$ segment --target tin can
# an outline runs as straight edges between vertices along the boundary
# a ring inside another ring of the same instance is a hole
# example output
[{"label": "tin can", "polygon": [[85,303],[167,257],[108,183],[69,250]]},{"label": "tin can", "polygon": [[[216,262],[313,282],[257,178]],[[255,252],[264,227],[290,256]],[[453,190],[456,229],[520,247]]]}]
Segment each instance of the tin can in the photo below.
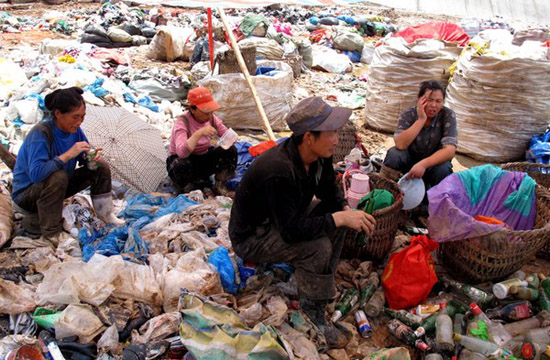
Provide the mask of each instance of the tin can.
[{"label": "tin can", "polygon": [[99,168],[99,164],[96,160],[95,162],[95,158],[97,155],[97,150],[93,148],[92,148],[86,153],[87,165],[88,169],[93,171],[98,169]]},{"label": "tin can", "polygon": [[355,318],[360,333],[363,338],[370,338],[372,335],[372,329],[366,315],[363,310],[358,310],[355,314]]}]

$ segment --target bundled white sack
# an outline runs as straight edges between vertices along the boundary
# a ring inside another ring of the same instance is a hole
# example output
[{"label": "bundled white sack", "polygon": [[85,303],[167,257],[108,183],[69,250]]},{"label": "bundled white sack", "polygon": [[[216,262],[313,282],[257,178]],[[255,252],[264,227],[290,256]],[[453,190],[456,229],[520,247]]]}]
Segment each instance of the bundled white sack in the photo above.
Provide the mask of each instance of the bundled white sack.
[{"label": "bundled white sack", "polygon": [[479,36],[469,42],[474,45],[469,48],[461,55],[455,72],[447,90],[446,105],[455,111],[459,132],[458,142],[459,146],[458,151],[483,161],[494,162],[508,162],[523,159],[531,138],[545,131],[549,123],[548,116],[550,112],[550,50],[539,42],[525,41],[521,47],[512,45],[510,36],[507,43],[500,39],[485,40]]},{"label": "bundled white sack", "polygon": [[[212,93],[215,100],[220,104],[220,109],[216,113],[228,127],[235,129],[246,129],[263,130],[263,124],[252,95],[243,74],[239,73],[226,74],[206,77],[200,81],[197,85],[208,88]],[[272,76],[266,75],[251,76],[252,80],[272,128],[276,131],[286,130],[285,116],[291,109],[293,73],[291,67],[284,62],[264,60],[257,63],[258,67],[275,67],[275,72]]]},{"label": "bundled white sack", "polygon": [[446,87],[449,76],[449,68],[458,57],[460,50],[456,45],[432,39],[417,40],[416,42],[409,44],[402,38],[394,37],[386,40],[384,44],[376,48],[367,75],[367,83],[365,115],[367,125],[378,130],[392,133],[396,130],[399,117],[404,110],[416,104],[419,85],[422,81],[431,80],[436,80]]}]

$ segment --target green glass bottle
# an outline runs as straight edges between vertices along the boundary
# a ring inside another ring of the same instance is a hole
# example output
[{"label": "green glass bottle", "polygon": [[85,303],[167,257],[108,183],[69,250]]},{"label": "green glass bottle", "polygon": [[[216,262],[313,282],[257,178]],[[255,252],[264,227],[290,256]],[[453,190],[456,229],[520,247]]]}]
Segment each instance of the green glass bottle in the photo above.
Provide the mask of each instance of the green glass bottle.
[{"label": "green glass bottle", "polygon": [[538,301],[539,307],[541,311],[543,310],[550,311],[550,297],[547,293],[546,291],[542,290],[539,293],[539,299]]},{"label": "green glass bottle", "polygon": [[537,273],[532,273],[527,276],[525,280],[527,281],[529,287],[533,289],[538,289],[539,287],[540,281]]},{"label": "green glass bottle", "polygon": [[[434,313],[422,321],[421,325],[425,330],[428,334],[429,331],[430,333],[435,331],[436,325],[436,321],[439,314],[439,311]],[[456,313],[456,309],[450,301],[448,304],[447,302],[447,314],[451,317],[453,317]]]},{"label": "green glass bottle", "polygon": [[383,311],[389,316],[400,321],[406,325],[414,329],[418,328],[422,322],[422,318],[414,314],[410,313],[405,310],[400,310],[398,311],[387,308],[384,308]]}]

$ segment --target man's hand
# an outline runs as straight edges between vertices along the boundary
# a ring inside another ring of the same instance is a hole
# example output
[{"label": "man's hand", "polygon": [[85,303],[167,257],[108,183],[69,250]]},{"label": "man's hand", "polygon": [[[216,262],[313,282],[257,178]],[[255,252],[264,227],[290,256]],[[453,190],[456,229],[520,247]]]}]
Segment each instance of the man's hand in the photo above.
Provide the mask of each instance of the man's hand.
[{"label": "man's hand", "polygon": [[421,178],[424,176],[426,169],[426,167],[420,162],[416,164],[415,164],[408,173],[407,178],[411,178],[412,179],[417,178]]},{"label": "man's hand", "polygon": [[376,221],[373,216],[362,211],[358,210],[345,210],[333,214],[334,222],[335,220],[336,227],[346,226],[358,232],[364,231],[368,236],[375,230]]},{"label": "man's hand", "polygon": [[72,159],[76,158],[78,156],[83,152],[86,152],[90,150],[90,146],[87,142],[83,141],[81,142],[77,142],[68,150],[63,154],[58,157],[64,162],[67,162]]}]

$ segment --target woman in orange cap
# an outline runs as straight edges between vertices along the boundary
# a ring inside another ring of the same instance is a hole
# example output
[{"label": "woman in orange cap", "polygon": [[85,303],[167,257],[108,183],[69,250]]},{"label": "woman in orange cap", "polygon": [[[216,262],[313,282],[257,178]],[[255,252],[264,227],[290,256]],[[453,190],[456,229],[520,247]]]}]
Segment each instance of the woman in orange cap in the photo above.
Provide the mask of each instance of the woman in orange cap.
[{"label": "woman in orange cap", "polygon": [[221,138],[228,129],[214,113],[220,106],[213,98],[211,93],[207,88],[199,87],[189,91],[188,98],[189,109],[176,120],[172,133],[167,164],[167,171],[176,188],[178,193],[188,192],[198,188],[211,187],[210,176],[214,174],[216,182],[212,190],[218,195],[233,195],[226,187],[225,182],[234,176],[237,163],[237,149],[233,145],[226,150],[221,147],[215,147],[211,145],[211,138],[215,135]]}]

